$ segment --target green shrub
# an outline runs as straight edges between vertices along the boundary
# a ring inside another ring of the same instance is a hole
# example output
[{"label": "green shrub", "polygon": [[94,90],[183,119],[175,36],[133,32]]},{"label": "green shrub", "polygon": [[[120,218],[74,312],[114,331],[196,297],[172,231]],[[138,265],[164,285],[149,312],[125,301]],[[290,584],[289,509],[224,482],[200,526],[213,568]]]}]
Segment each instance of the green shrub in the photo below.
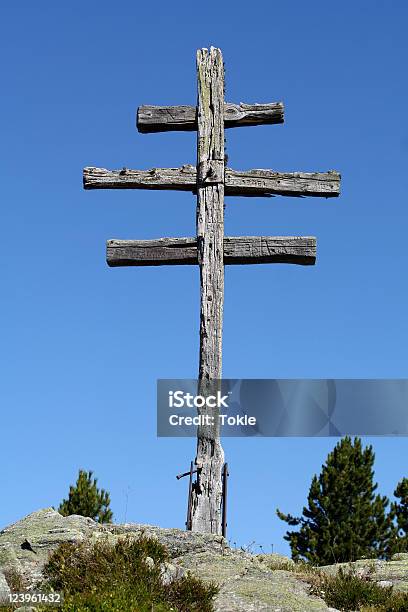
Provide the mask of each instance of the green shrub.
[{"label": "green shrub", "polygon": [[363,606],[360,610],[360,612],[408,612],[408,598],[407,594],[400,593],[398,594],[394,594],[388,603],[384,605],[376,606]]},{"label": "green shrub", "polygon": [[206,584],[202,581],[190,575],[187,575],[174,582],[169,585],[169,590],[167,594],[168,600],[172,607],[181,612],[212,612],[213,608],[212,600],[219,590],[214,584]]},{"label": "green shrub", "polygon": [[[212,600],[218,589],[212,584],[207,584],[189,575],[183,576],[165,587],[162,583],[161,574],[161,564],[170,558],[165,547],[154,539],[142,536],[137,539],[133,538],[120,538],[113,544],[107,539],[102,539],[93,544],[87,541],[78,544],[62,543],[51,556],[44,569],[45,580],[43,587],[64,593],[64,603],[61,612],[151,612],[167,612],[171,610],[182,612],[209,612],[213,610]],[[153,558],[154,564],[145,562],[147,557]]]},{"label": "green shrub", "polygon": [[4,576],[9,587],[12,592],[22,592],[26,589],[26,585],[22,575],[15,569],[10,567],[4,569],[3,572]]},{"label": "green shrub", "polygon": [[340,568],[338,573],[334,576],[327,575],[317,571],[315,575],[310,581],[312,585],[311,593],[324,599],[328,605],[342,611],[389,612],[408,612],[408,593],[394,593],[392,587],[381,587],[371,580],[357,576],[351,569],[347,571],[342,568]]}]

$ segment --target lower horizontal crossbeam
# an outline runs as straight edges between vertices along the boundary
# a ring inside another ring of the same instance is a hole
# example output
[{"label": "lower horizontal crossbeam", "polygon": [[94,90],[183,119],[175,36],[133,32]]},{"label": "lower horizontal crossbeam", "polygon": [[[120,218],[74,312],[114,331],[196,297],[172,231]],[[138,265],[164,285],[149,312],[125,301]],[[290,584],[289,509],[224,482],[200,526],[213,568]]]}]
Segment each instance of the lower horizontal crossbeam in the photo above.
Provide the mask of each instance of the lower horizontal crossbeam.
[{"label": "lower horizontal crossbeam", "polygon": [[[246,236],[242,237],[224,237],[224,265],[245,264],[289,263],[304,265],[314,265],[316,258],[316,237],[281,237]],[[110,267],[127,266],[193,265],[198,263],[196,238],[161,238],[153,240],[108,240],[107,245],[107,262]]]}]

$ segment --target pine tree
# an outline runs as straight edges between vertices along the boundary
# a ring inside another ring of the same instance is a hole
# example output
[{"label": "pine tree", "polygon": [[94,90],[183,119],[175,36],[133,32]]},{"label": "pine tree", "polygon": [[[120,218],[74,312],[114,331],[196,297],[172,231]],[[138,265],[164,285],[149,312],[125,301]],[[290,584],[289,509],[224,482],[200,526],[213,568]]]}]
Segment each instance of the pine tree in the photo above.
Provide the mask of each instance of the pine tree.
[{"label": "pine tree", "polygon": [[113,515],[109,507],[110,503],[110,495],[103,489],[97,489],[97,479],[93,477],[93,471],[87,472],[83,470],[79,470],[78,478],[75,486],[70,486],[68,499],[64,499],[60,505],[58,511],[64,516],[73,515],[73,514],[90,517],[100,523],[107,523],[112,521]]},{"label": "pine tree", "polygon": [[391,503],[390,517],[396,522],[395,531],[395,536],[391,548],[392,552],[408,552],[408,478],[403,478],[398,484],[394,492],[394,495],[399,501]]},{"label": "pine tree", "polygon": [[288,531],[284,538],[289,541],[293,560],[306,560],[316,565],[331,564],[335,562],[346,562],[366,557],[383,557],[387,555],[390,538],[392,534],[392,518],[386,514],[388,499],[375,494],[378,485],[373,482],[373,466],[375,456],[371,446],[362,449],[361,439],[344,437],[328,456],[319,477],[313,477],[308,496],[308,507],[303,508],[302,517],[298,518],[277,511],[278,517],[292,526],[300,526],[300,531]]}]

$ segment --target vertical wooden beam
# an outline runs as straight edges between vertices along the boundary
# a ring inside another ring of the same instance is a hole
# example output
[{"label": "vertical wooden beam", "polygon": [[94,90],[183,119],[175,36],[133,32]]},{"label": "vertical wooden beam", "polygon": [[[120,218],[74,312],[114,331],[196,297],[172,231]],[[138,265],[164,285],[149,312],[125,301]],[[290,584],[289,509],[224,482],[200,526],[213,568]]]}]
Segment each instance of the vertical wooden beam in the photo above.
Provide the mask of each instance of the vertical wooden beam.
[{"label": "vertical wooden beam", "polygon": [[[215,393],[214,380],[221,380],[222,360],[222,339],[224,284],[223,241],[224,237],[224,70],[221,50],[212,48],[197,50],[198,99],[197,164],[197,245],[201,290],[200,323],[199,394],[205,395]],[[205,408],[198,411],[210,417],[208,424],[199,426],[198,433],[196,462],[197,468],[197,479],[192,494],[192,530],[197,532],[221,534],[222,474],[224,454],[220,441],[217,410]]]}]

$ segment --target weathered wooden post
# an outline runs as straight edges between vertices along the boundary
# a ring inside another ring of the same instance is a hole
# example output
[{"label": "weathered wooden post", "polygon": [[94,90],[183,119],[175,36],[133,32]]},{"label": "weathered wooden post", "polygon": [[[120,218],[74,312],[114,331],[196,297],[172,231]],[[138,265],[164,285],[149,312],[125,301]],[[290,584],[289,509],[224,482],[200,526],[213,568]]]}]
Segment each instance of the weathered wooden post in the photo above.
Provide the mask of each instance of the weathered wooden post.
[{"label": "weathered wooden post", "polygon": [[[199,368],[199,394],[206,396],[214,393],[213,381],[220,380],[222,375],[222,335],[224,292],[224,149],[224,70],[221,50],[212,48],[197,51],[198,104],[197,129],[197,250],[200,269],[200,345]],[[220,533],[221,521],[223,451],[219,433],[219,419],[213,418],[213,425],[199,425],[198,430],[196,464],[198,469],[196,482],[192,492],[192,530],[200,532]],[[207,408],[198,412],[214,412]]]},{"label": "weathered wooden post", "polygon": [[[213,393],[221,378],[222,356],[222,332],[224,289],[224,265],[272,263],[288,263],[313,266],[316,258],[316,241],[315,237],[224,236],[224,195],[257,196],[306,196],[335,197],[339,195],[340,175],[334,171],[323,173],[282,173],[270,170],[235,171],[225,167],[224,140],[224,127],[228,128],[255,125],[283,123],[283,103],[253,104],[234,104],[224,102],[224,70],[220,49],[202,49],[197,52],[198,106],[141,106],[137,114],[137,128],[143,133],[180,130],[187,131],[197,130],[197,166],[186,165],[181,168],[156,168],[149,170],[108,170],[101,168],[89,167],[84,169],[84,189],[170,189],[197,193],[197,235],[193,238],[165,238],[150,240],[109,240],[107,244],[107,263],[113,266],[200,265],[200,332],[199,393],[205,395],[209,392]],[[189,503],[187,527],[195,531],[221,534],[226,528],[226,505],[222,511],[222,472],[224,456],[220,441],[219,422],[216,418],[213,425],[200,426],[198,430],[196,468],[185,474],[197,473],[196,481],[189,489]],[[227,468],[224,468],[224,486],[227,486]]]}]

